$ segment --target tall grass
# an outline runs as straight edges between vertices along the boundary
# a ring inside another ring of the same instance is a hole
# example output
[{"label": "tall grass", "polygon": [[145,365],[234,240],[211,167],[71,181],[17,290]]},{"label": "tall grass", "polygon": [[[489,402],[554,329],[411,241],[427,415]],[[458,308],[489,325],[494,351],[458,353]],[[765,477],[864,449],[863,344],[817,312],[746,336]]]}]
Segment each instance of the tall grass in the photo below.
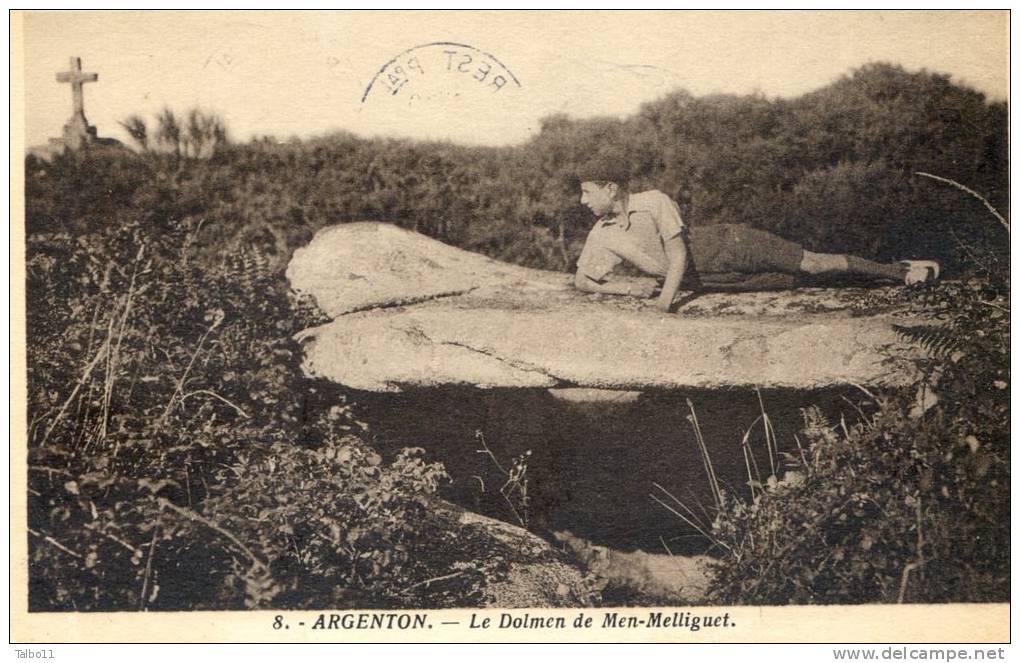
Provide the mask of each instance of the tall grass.
[{"label": "tall grass", "polygon": [[[650,498],[694,530],[714,546],[726,549],[731,547],[713,533],[714,519],[722,511],[727,500],[720,486],[707,444],[704,438],[693,402],[688,398],[686,402],[690,413],[686,417],[691,425],[694,441],[702,462],[706,484],[713,501],[712,509],[707,511],[700,501],[697,505],[704,515],[698,516],[693,507],[656,482],[651,483],[660,493],[649,493]],[[779,453],[775,432],[759,389],[755,388],[761,413],[745,431],[741,439],[740,446],[747,474],[747,485],[751,501],[755,501],[756,491],[762,491],[765,485],[776,485],[780,468],[777,463]],[[762,422],[764,441],[771,473],[763,485],[750,436],[758,422]],[[732,499],[741,499],[740,495],[734,495]]]}]

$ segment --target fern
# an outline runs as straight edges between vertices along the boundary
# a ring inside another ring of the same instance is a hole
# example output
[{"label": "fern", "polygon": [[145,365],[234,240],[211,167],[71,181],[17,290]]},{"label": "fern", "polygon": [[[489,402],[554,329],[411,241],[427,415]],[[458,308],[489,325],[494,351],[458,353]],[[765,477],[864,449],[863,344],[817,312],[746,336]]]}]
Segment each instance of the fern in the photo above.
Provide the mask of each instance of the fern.
[{"label": "fern", "polygon": [[893,328],[899,337],[905,340],[919,345],[934,358],[943,358],[960,349],[963,344],[954,325],[924,325],[906,326],[893,324]]}]

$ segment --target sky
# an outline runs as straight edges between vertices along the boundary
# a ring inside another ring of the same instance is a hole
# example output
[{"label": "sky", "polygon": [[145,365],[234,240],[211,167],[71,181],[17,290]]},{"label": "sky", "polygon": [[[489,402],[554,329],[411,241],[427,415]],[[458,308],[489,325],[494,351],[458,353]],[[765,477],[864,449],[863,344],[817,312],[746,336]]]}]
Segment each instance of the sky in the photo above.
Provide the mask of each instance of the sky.
[{"label": "sky", "polygon": [[997,100],[1009,99],[1009,17],[1007,11],[711,12],[445,12],[396,10],[385,12],[29,12],[23,16],[25,145],[38,145],[59,134],[71,113],[71,86],[56,82],[56,73],[67,70],[70,56],[81,57],[84,71],[99,73],[99,82],[85,84],[85,114],[101,135],[126,139],[118,122],[135,113],[148,119],[165,106],[180,112],[199,107],[222,115],[236,140],[265,135],[284,140],[347,131],[360,135],[441,139],[470,144],[503,145],[524,142],[539,130],[541,118],[560,112],[576,118],[630,115],[644,104],[679,88],[696,95],[726,93],[792,97],[824,86],[867,62],[884,61],[947,74]]}]

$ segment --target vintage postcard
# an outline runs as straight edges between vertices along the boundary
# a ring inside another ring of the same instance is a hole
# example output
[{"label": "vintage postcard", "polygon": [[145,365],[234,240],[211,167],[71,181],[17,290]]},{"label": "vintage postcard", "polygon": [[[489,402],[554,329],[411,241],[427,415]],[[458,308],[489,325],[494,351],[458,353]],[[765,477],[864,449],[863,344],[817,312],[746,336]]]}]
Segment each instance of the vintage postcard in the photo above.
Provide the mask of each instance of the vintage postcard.
[{"label": "vintage postcard", "polygon": [[1009,11],[391,11],[22,11],[11,14],[13,347],[11,581],[12,642],[607,642],[999,643],[1009,641],[1010,537]]}]

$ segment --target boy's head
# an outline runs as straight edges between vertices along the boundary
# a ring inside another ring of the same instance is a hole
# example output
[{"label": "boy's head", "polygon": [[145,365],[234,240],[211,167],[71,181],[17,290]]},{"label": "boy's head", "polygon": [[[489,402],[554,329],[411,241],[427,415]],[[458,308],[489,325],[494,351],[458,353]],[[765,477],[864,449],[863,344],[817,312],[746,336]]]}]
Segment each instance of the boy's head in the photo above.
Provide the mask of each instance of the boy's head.
[{"label": "boy's head", "polygon": [[596,217],[602,217],[610,213],[616,200],[627,191],[629,175],[626,167],[617,160],[609,159],[600,159],[589,163],[579,169],[576,175],[581,191],[580,203],[589,208]]}]

